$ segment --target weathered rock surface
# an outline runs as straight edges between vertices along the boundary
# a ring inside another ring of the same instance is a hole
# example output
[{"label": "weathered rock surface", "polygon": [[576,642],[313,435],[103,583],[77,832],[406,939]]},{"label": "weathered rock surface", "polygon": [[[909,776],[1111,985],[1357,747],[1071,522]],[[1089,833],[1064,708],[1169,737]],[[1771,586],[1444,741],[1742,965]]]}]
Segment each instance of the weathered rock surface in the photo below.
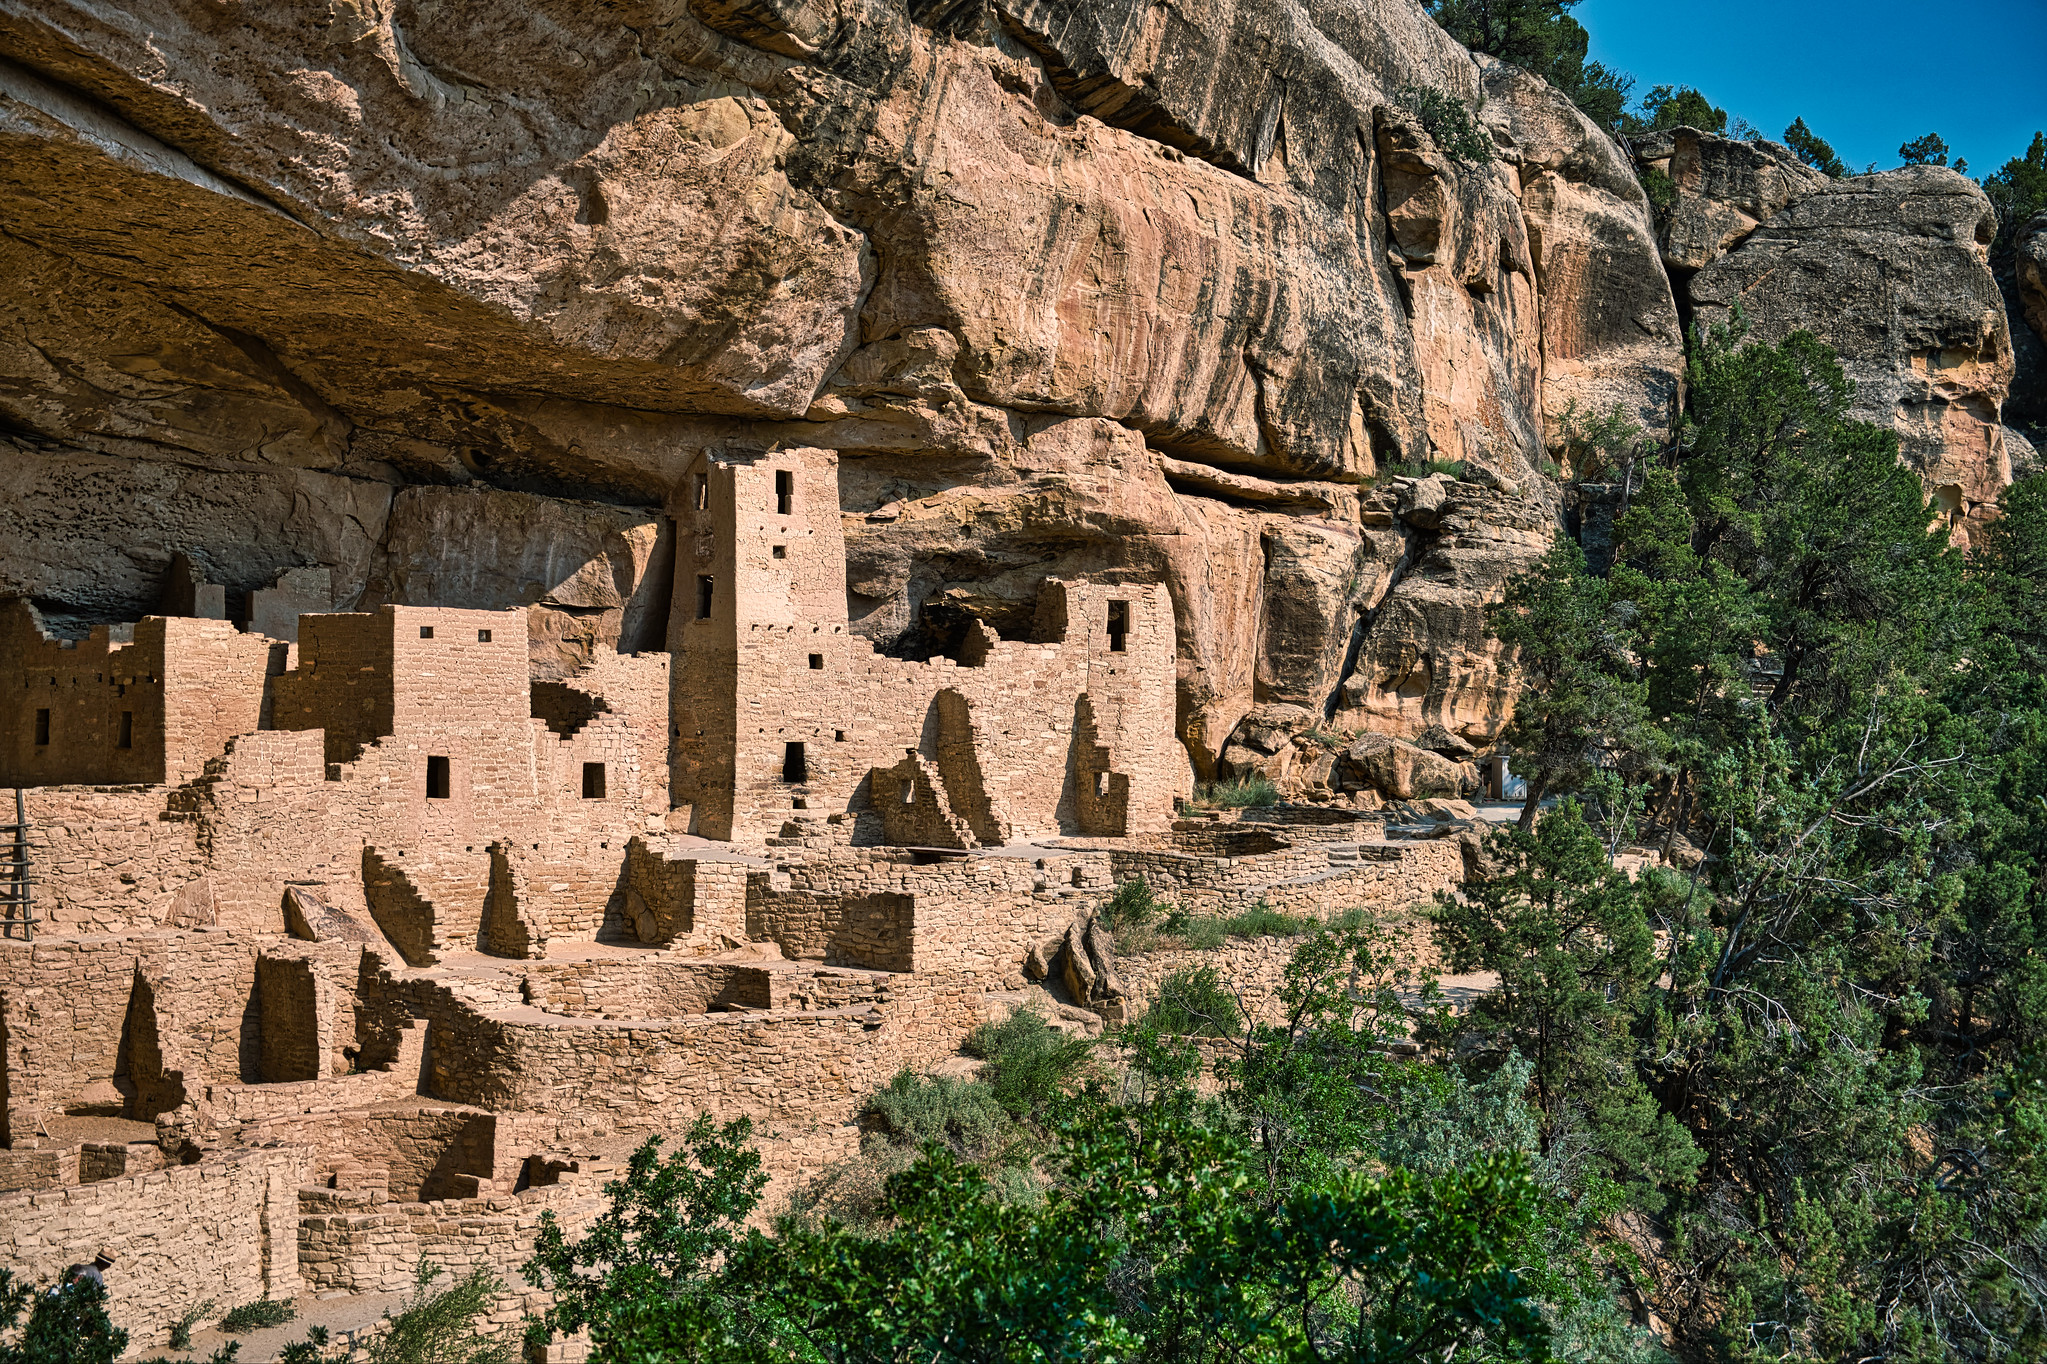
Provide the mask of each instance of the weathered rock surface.
[{"label": "weathered rock surface", "polygon": [[[28,594],[67,633],[156,608],[173,554],[224,587],[235,619],[304,589],[344,610],[382,601],[528,609],[535,664],[559,677],[603,650],[661,648],[672,568],[664,506],[697,451],[801,445],[838,451],[854,629],[911,657],[957,646],[971,623],[1022,633],[1045,575],[1164,580],[1179,614],[1179,729],[1195,771],[1210,776],[1253,707],[1289,706],[1339,727],[1488,745],[1513,703],[1507,670],[1483,632],[1483,605],[1544,549],[1560,518],[1542,454],[1562,413],[1620,410],[1658,431],[1679,392],[1678,298],[1661,264],[1737,260],[1824,188],[1770,147],[1675,135],[1665,161],[1699,227],[1654,219],[1624,152],[1540,80],[1464,52],[1410,0],[995,1],[987,6],[530,0],[341,7],[291,0],[243,13],[192,0],[0,0],[0,593]],[[1826,251],[1938,272],[1839,336],[1871,408],[1907,431],[1913,458],[1975,505],[1995,491],[1982,409],[1994,423],[1999,369],[1967,318],[1979,285],[1954,187],[1932,181],[1859,199]],[[1497,154],[1477,166],[1451,159],[1398,96],[1428,86],[1478,107]],[[1727,269],[1726,287],[1773,327],[1825,301]],[[1386,480],[1387,464],[1462,460],[1462,478]],[[1917,375],[1909,355],[1963,353],[1978,360]]]},{"label": "weathered rock surface", "polygon": [[1676,201],[1660,215],[1659,244],[1665,265],[1686,277],[1727,253],[1793,202],[1826,186],[1828,177],[1805,165],[1788,146],[1764,140],[1736,140],[1685,127],[1631,138],[1632,152],[1641,165],[1669,176]]},{"label": "weathered rock surface", "polygon": [[2012,348],[2001,299],[1986,262],[1996,218],[1977,185],[1947,168],[1924,166],[1830,182],[1796,200],[1691,279],[1690,292],[1700,323],[1724,323],[1739,306],[1757,338],[1775,343],[1794,330],[1807,330],[1839,352],[1844,370],[1858,387],[1855,416],[1898,430],[1904,460],[1918,470],[1964,539],[1968,521],[1980,517],[2011,478],[1999,410],[2012,375]]}]

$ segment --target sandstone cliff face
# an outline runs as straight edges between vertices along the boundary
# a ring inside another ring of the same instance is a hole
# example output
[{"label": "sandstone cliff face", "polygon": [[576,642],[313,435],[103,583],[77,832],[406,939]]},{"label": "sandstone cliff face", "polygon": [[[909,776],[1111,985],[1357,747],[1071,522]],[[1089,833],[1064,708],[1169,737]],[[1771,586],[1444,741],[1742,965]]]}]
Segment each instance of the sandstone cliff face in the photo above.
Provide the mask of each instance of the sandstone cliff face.
[{"label": "sandstone cliff face", "polygon": [[[1685,295],[1666,275],[1711,264],[1652,215],[1626,154],[1539,80],[1464,52],[1410,0],[1203,0],[1169,9],[1131,0],[874,0],[294,3],[227,10],[195,0],[0,4],[0,593],[25,593],[63,630],[156,610],[173,553],[229,588],[230,611],[292,569],[327,569],[335,607],[392,602],[528,609],[536,666],[559,677],[600,650],[660,647],[673,570],[667,513],[680,471],[702,450],[809,446],[839,451],[853,629],[908,656],[949,647],[973,620],[1019,634],[1044,576],[1163,579],[1179,613],[1179,731],[1204,777],[1253,705],[1293,705],[1340,727],[1486,743],[1513,701],[1481,607],[1546,545],[1559,517],[1542,445],[1562,414],[1620,409],[1661,430],[1678,400]],[[1975,505],[1994,492],[1995,334],[1976,326],[1968,196],[1925,177],[1858,197],[1827,192],[1774,250],[1812,253],[1818,236],[1931,273],[1925,298],[1860,313],[1839,341],[1925,466]],[[1679,170],[1729,152],[1703,137],[1668,154],[1674,178],[1733,227],[1686,229],[1724,257],[1721,297],[1786,323],[1818,298],[1772,295],[1736,262],[1810,182],[1770,157],[1747,176]],[[1479,166],[1452,160],[1399,97],[1422,86],[1476,106],[1497,155]],[[1462,460],[1462,479],[1389,477],[1388,464]],[[1914,371],[1911,354],[1974,359]],[[1936,279],[1962,302],[1932,309]]]},{"label": "sandstone cliff face", "polygon": [[1974,183],[1944,167],[1916,167],[1834,181],[1802,165],[1788,147],[1765,141],[1736,141],[1685,128],[1633,140],[1637,163],[1670,176],[1676,200],[1659,215],[1662,255],[1694,322],[1708,326],[1728,322],[1737,307],[1757,339],[1774,342],[1795,330],[1809,331],[1837,351],[1858,392],[1856,417],[1898,430],[1902,457],[1918,471],[1965,544],[1969,524],[1981,518],[2013,476],[2000,411],[2014,374],[2013,340],[1987,253],[1996,222],[1988,199]]}]

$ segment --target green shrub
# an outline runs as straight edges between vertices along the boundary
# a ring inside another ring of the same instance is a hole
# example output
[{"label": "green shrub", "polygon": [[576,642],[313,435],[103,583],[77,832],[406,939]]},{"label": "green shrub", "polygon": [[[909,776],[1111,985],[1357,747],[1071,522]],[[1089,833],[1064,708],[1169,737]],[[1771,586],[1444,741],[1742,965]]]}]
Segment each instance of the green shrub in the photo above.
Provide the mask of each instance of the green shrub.
[{"label": "green shrub", "polygon": [[1195,804],[1214,808],[1249,808],[1274,804],[1279,798],[1278,788],[1270,779],[1262,775],[1254,775],[1229,781],[1206,783],[1199,788]]},{"label": "green shrub", "polygon": [[416,1270],[413,1295],[398,1316],[386,1315],[387,1328],[368,1347],[368,1364],[508,1364],[511,1354],[506,1344],[484,1335],[476,1329],[476,1319],[488,1312],[503,1284],[480,1266],[439,1292],[429,1292],[429,1286],[443,1271],[423,1257]]},{"label": "green shrub", "polygon": [[1014,1118],[1044,1124],[1056,1104],[1086,1078],[1092,1067],[1092,1042],[1084,1038],[1072,1038],[1052,1028],[1040,1014],[1021,1008],[1000,1023],[980,1025],[964,1042],[963,1051],[988,1062],[982,1078],[1002,1108]]},{"label": "green shrub", "polygon": [[1659,217],[1667,213],[1677,202],[1679,194],[1675,181],[1663,171],[1652,166],[1638,170],[1638,179],[1652,209]]},{"label": "green shrub", "polygon": [[297,1313],[289,1302],[265,1298],[233,1309],[222,1316],[217,1328],[224,1333],[239,1334],[284,1324],[294,1319]]},{"label": "green shrub", "polygon": [[1106,927],[1112,931],[1147,926],[1172,906],[1155,899],[1146,881],[1141,878],[1132,878],[1117,885],[1111,897],[1100,909],[1099,916]]},{"label": "green shrub", "polygon": [[1243,1021],[1236,999],[1223,985],[1215,968],[1209,966],[1173,972],[1160,982],[1146,1018],[1161,1033],[1229,1038],[1235,1035]]},{"label": "green shrub", "polygon": [[1436,144],[1451,161],[1464,165],[1481,165],[1493,159],[1493,145],[1489,137],[1478,127],[1471,110],[1461,99],[1429,86],[1411,86],[1397,93],[1395,99],[1397,103],[1413,112]]},{"label": "green shrub", "polygon": [[1224,930],[1230,937],[1251,938],[1267,936],[1280,937],[1300,937],[1321,929],[1320,921],[1311,917],[1294,916],[1275,909],[1261,899],[1250,908],[1223,920]]},{"label": "green shrub", "polygon": [[1425,478],[1440,474],[1459,480],[1465,478],[1469,464],[1463,460],[1430,459],[1418,461],[1394,461],[1381,465],[1374,476],[1375,485],[1396,477]]},{"label": "green shrub", "polygon": [[319,1364],[329,1340],[329,1332],[325,1326],[315,1325],[308,1328],[307,1337],[301,1341],[288,1343],[282,1349],[278,1357],[278,1364]]},{"label": "green shrub", "polygon": [[977,1158],[1001,1142],[1012,1130],[1013,1122],[988,1083],[916,1075],[906,1068],[866,1101],[861,1112],[878,1120],[894,1144],[915,1151],[930,1142],[942,1143],[963,1157]]},{"label": "green shrub", "polygon": [[216,1300],[208,1298],[193,1306],[178,1318],[169,1328],[168,1341],[169,1348],[182,1351],[191,1349],[192,1328],[212,1311]]}]

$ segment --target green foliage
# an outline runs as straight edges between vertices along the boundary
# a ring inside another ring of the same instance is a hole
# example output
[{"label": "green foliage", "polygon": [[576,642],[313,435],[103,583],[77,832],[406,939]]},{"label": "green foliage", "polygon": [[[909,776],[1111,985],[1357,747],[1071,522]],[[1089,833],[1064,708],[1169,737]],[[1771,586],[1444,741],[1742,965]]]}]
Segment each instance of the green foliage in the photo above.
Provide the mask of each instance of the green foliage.
[{"label": "green foliage", "polygon": [[1947,166],[1949,149],[1944,139],[1936,133],[1929,133],[1921,137],[1904,143],[1898,151],[1902,164],[1909,166],[1922,165]]},{"label": "green foliage", "polygon": [[1636,636],[1632,614],[1617,606],[1610,581],[1592,575],[1576,542],[1559,538],[1534,573],[1511,582],[1503,600],[1487,613],[1493,635],[1515,649],[1523,684],[1512,719],[1501,737],[1515,756],[1514,768],[1528,778],[1528,794],[1522,815],[1523,828],[1530,826],[1544,794],[1582,784],[1602,767],[1627,762],[1653,762],[1659,744],[1645,709],[1646,687],[1634,668]]},{"label": "green foliage", "polygon": [[1645,434],[1639,424],[1618,404],[1602,416],[1581,413],[1574,398],[1556,420],[1549,448],[1560,457],[1571,478],[1583,482],[1597,482],[1630,475],[1645,449]]},{"label": "green foliage", "polygon": [[1436,940],[1452,970],[1497,972],[1499,983],[1456,1031],[1498,1053],[1516,1053],[1531,1062],[1530,1100],[1539,1128],[1539,1150],[1546,1156],[1576,1141],[1608,1178],[1644,1189],[1643,1206],[1659,1207],[1656,1187],[1688,1183],[1699,1154],[1670,1115],[1660,1113],[1629,1064],[1633,1050],[1630,1027],[1659,968],[1643,899],[1654,883],[1633,881],[1612,866],[1606,844],[1586,822],[1578,802],[1567,800],[1531,830],[1506,827],[1487,836],[1487,867],[1468,879],[1459,894],[1437,894]]},{"label": "green foliage", "polygon": [[939,1076],[925,1078],[905,1069],[864,1103],[862,1113],[880,1123],[896,1145],[914,1151],[937,1143],[965,1158],[980,1159],[992,1156],[1016,1131],[1011,1117],[988,1084]]},{"label": "green foliage", "polygon": [[1489,54],[1540,76],[1576,102],[1596,123],[1611,130],[1618,126],[1633,83],[1632,78],[1586,59],[1590,35],[1569,13],[1580,0],[1424,0],[1429,13],[1453,37],[1470,49]]},{"label": "green foliage", "polygon": [[1690,86],[1658,85],[1641,100],[1641,117],[1630,119],[1625,132],[1644,132],[1686,127],[1713,134],[1726,134],[1728,127],[1728,116],[1725,110],[1713,105],[1702,93]]},{"label": "green foliage", "polygon": [[1243,1015],[1235,997],[1223,984],[1215,967],[1207,966],[1173,972],[1159,983],[1146,1014],[1147,1021],[1163,1034],[1225,1038],[1236,1036],[1243,1023]]},{"label": "green foliage", "polygon": [[231,1309],[218,1322],[217,1329],[225,1333],[240,1334],[287,1323],[297,1316],[290,1302],[266,1298]]},{"label": "green foliage", "polygon": [[1807,165],[1832,178],[1843,178],[1847,173],[1847,168],[1829,144],[1810,129],[1800,117],[1785,129],[1783,141]]},{"label": "green foliage", "polygon": [[1113,931],[1150,925],[1170,909],[1169,905],[1156,899],[1147,882],[1140,876],[1118,883],[1110,898],[1100,908],[1097,914],[1106,927]]},{"label": "green foliage", "polygon": [[110,1364],[125,1351],[129,1334],[112,1324],[105,1309],[106,1291],[101,1285],[87,1279],[41,1291],[33,1282],[17,1278],[11,1269],[0,1268],[0,1364]]},{"label": "green foliage", "polygon": [[215,1300],[208,1298],[191,1307],[177,1318],[169,1328],[168,1339],[169,1348],[182,1351],[190,1349],[192,1328],[211,1313],[215,1305]]},{"label": "green foliage", "polygon": [[329,1333],[326,1327],[319,1325],[309,1326],[306,1338],[300,1341],[287,1343],[280,1351],[278,1358],[279,1364],[320,1364],[329,1341]]},{"label": "green foliage", "polygon": [[1432,87],[1416,86],[1399,91],[1395,97],[1397,103],[1413,112],[1440,150],[1454,163],[1471,166],[1487,164],[1492,158],[1493,147],[1488,135],[1482,131],[1464,101]]},{"label": "green foliage", "polygon": [[1279,800],[1279,789],[1270,779],[1262,775],[1253,775],[1232,780],[1205,783],[1199,786],[1194,804],[1210,808],[1244,808],[1270,806]]},{"label": "green foliage", "polygon": [[528,1330],[533,1337],[566,1336],[587,1329],[601,1345],[650,1300],[681,1300],[725,1332],[744,1337],[754,1325],[742,1315],[731,1315],[716,1289],[717,1267],[736,1245],[737,1228],[758,1204],[767,1180],[751,1142],[751,1123],[742,1117],[720,1127],[704,1114],[688,1129],[677,1151],[663,1159],[661,1138],[651,1138],[632,1155],[624,1177],[604,1186],[609,1205],[579,1240],[571,1242],[550,1210],[542,1213],[534,1254],[521,1269],[529,1283],[555,1293],[554,1303]]},{"label": "green foliage", "polygon": [[1992,246],[1993,263],[2002,266],[2011,262],[2018,230],[2035,215],[2047,210],[2047,133],[2036,132],[2026,152],[2021,156],[2012,158],[1981,182],[1997,216],[1997,227]]},{"label": "green foliage", "polygon": [[[754,1232],[737,1241],[720,1277],[721,1316],[697,1293],[645,1294],[596,1343],[606,1361],[808,1358],[839,1364],[877,1360],[1285,1359],[1544,1358],[1545,1330],[1504,1253],[1528,1217],[1535,1191],[1515,1158],[1497,1158],[1439,1177],[1340,1175],[1277,1200],[1259,1195],[1257,1152],[1230,1134],[1170,1113],[1137,1116],[1106,1108],[1060,1130],[1059,1178],[1037,1204],[998,1200],[982,1172],[937,1149],[886,1182],[884,1228],[872,1235],[836,1224],[784,1224],[773,1238]],[[751,1336],[730,1329],[737,1314],[765,1328]]]},{"label": "green foliage", "polygon": [[423,1257],[416,1268],[414,1288],[404,1308],[395,1317],[386,1312],[385,1329],[367,1345],[368,1364],[507,1364],[512,1354],[507,1345],[478,1332],[476,1321],[491,1309],[493,1297],[504,1287],[501,1282],[480,1266],[441,1290],[432,1289],[433,1280],[444,1271]]},{"label": "green foliage", "polygon": [[1070,1037],[1051,1027],[1041,1014],[1029,1009],[1017,1009],[999,1023],[983,1024],[970,1033],[961,1050],[988,1063],[980,1077],[1002,1109],[1013,1118],[1047,1128],[1055,1112],[1091,1076],[1093,1044],[1088,1039]]}]

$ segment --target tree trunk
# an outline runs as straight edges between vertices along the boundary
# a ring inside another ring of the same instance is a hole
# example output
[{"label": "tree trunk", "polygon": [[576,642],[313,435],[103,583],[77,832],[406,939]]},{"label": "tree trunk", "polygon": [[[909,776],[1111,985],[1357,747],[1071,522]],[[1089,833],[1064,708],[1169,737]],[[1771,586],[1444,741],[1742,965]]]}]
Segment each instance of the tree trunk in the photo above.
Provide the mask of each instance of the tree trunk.
[{"label": "tree trunk", "polygon": [[1520,829],[1524,831],[1531,830],[1534,824],[1538,807],[1547,787],[1547,774],[1529,778],[1528,794],[1518,821]]}]

